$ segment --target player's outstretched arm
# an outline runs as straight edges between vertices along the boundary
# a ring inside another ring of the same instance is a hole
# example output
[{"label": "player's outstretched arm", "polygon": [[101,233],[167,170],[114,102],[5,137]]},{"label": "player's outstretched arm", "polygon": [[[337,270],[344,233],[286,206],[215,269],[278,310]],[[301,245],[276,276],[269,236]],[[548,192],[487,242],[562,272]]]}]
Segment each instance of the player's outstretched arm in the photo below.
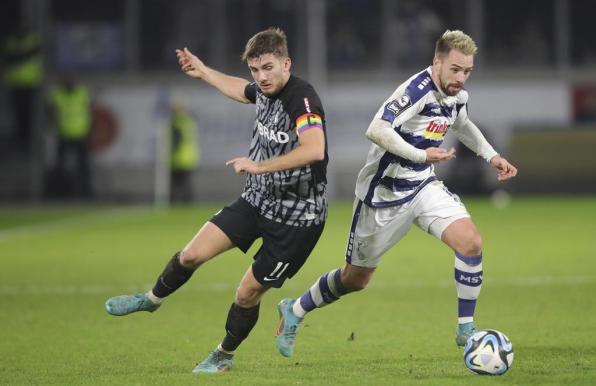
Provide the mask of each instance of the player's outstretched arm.
[{"label": "player's outstretched arm", "polygon": [[408,143],[393,129],[391,124],[381,119],[374,118],[367,130],[366,135],[372,142],[394,154],[418,163],[435,163],[443,161],[447,161],[455,158],[455,151],[452,147],[449,151],[435,147],[424,149],[419,149]]},{"label": "player's outstretched arm", "polygon": [[193,54],[185,47],[183,50],[177,49],[176,54],[182,71],[194,78],[201,79],[219,90],[223,94],[232,99],[242,103],[250,103],[246,97],[244,91],[246,86],[249,82],[245,79],[227,75],[206,66],[197,56]]},{"label": "player's outstretched arm", "polygon": [[419,149],[408,143],[395,131],[390,123],[382,119],[374,118],[366,131],[367,138],[379,146],[394,154],[415,162],[426,162],[427,156],[424,150]]},{"label": "player's outstretched arm", "polygon": [[496,155],[490,159],[490,165],[497,170],[497,176],[498,180],[502,181],[507,180],[516,176],[518,171],[516,167],[511,164],[504,158],[499,155]]}]

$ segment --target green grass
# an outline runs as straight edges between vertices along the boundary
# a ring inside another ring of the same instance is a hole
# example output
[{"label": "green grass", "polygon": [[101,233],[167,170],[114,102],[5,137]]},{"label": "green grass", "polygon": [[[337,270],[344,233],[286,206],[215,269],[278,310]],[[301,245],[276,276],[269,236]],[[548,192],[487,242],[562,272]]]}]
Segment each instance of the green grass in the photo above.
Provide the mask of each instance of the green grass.
[{"label": "green grass", "polygon": [[475,317],[480,326],[504,331],[514,343],[515,359],[512,369],[503,377],[480,377],[468,372],[454,343],[456,311],[452,253],[442,244],[417,229],[386,254],[368,289],[309,315],[299,333],[295,356],[287,360],[276,353],[273,336],[277,320],[275,305],[283,297],[300,295],[321,273],[341,265],[351,211],[351,203],[332,203],[324,236],[300,273],[280,290],[271,290],[262,303],[259,323],[237,352],[233,371],[227,374],[197,375],[189,371],[223,338],[225,318],[237,284],[258,246],[254,244],[248,256],[232,250],[202,267],[195,276],[154,314],[143,313],[117,319],[106,314],[102,305],[109,296],[148,289],[174,251],[179,250],[221,205],[178,207],[165,212],[139,208],[0,208],[0,384],[111,385],[183,384],[284,385],[489,385],[596,385],[596,243],[596,198],[527,198],[517,198],[506,209],[496,209],[486,200],[474,199],[464,200],[483,236],[485,281]]}]

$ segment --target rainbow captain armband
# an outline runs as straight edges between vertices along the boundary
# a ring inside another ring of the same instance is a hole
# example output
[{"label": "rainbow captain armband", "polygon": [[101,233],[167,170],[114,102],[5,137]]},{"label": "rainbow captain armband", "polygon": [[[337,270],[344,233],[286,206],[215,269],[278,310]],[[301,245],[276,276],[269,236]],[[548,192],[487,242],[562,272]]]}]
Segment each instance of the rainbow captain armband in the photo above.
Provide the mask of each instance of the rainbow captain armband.
[{"label": "rainbow captain armband", "polygon": [[298,134],[300,134],[312,128],[316,128],[323,129],[322,122],[322,118],[317,114],[312,113],[308,113],[304,114],[297,118],[296,123],[296,127]]}]

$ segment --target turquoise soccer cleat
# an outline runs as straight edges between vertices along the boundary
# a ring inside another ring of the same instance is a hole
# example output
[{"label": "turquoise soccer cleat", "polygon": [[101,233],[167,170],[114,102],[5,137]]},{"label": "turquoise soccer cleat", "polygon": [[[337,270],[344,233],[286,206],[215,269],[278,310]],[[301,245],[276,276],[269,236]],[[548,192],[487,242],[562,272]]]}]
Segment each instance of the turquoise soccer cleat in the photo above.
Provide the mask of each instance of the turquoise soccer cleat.
[{"label": "turquoise soccer cleat", "polygon": [[456,342],[457,346],[461,347],[465,346],[469,337],[473,335],[476,331],[476,326],[474,322],[470,322],[466,323],[458,324],[456,331]]},{"label": "turquoise soccer cleat", "polygon": [[146,294],[135,294],[133,295],[124,295],[113,297],[107,300],[105,304],[105,308],[108,313],[115,316],[121,316],[140,311],[144,311],[153,312],[160,307],[160,304],[155,304],[148,298]]},{"label": "turquoise soccer cleat", "polygon": [[213,373],[224,372],[228,371],[232,368],[233,356],[232,354],[225,353],[216,348],[214,351],[210,352],[206,359],[197,365],[192,371],[194,373]]},{"label": "turquoise soccer cleat", "polygon": [[292,356],[294,350],[296,334],[298,327],[302,320],[302,318],[300,318],[293,313],[292,307],[295,301],[295,300],[287,298],[281,301],[277,306],[280,318],[276,334],[276,346],[281,355],[288,357]]}]

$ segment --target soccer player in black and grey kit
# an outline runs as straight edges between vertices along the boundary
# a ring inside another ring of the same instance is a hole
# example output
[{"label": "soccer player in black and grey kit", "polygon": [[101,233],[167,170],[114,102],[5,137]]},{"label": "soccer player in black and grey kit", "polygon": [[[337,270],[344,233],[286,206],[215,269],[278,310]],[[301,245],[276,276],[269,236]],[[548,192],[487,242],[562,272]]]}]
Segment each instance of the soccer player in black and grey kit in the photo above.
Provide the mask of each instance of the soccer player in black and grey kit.
[{"label": "soccer player in black and grey kit", "polygon": [[108,313],[119,316],[138,311],[155,311],[164,299],[184,284],[198,267],[212,258],[235,247],[246,252],[257,238],[262,238],[263,244],[254,257],[254,261],[241,280],[234,301],[229,310],[225,326],[226,334],[223,340],[192,372],[221,372],[231,369],[234,351],[248,335],[257,322],[261,299],[270,287],[280,288],[287,278],[291,278],[304,263],[321,235],[327,214],[326,181],[327,150],[324,113],[320,99],[311,85],[290,74],[291,61],[288,55],[286,36],[282,30],[271,28],[253,36],[247,43],[243,58],[247,62],[254,82],[224,74],[208,67],[187,49],[176,51],[182,69],[187,75],[204,80],[230,98],[239,102],[256,104],[256,119],[248,156],[236,158],[226,162],[239,174],[248,174],[244,190],[240,198],[224,208],[205,224],[185,247],[174,255],[158,278],[153,289],[143,294],[117,296],[108,300],[105,305]]}]

